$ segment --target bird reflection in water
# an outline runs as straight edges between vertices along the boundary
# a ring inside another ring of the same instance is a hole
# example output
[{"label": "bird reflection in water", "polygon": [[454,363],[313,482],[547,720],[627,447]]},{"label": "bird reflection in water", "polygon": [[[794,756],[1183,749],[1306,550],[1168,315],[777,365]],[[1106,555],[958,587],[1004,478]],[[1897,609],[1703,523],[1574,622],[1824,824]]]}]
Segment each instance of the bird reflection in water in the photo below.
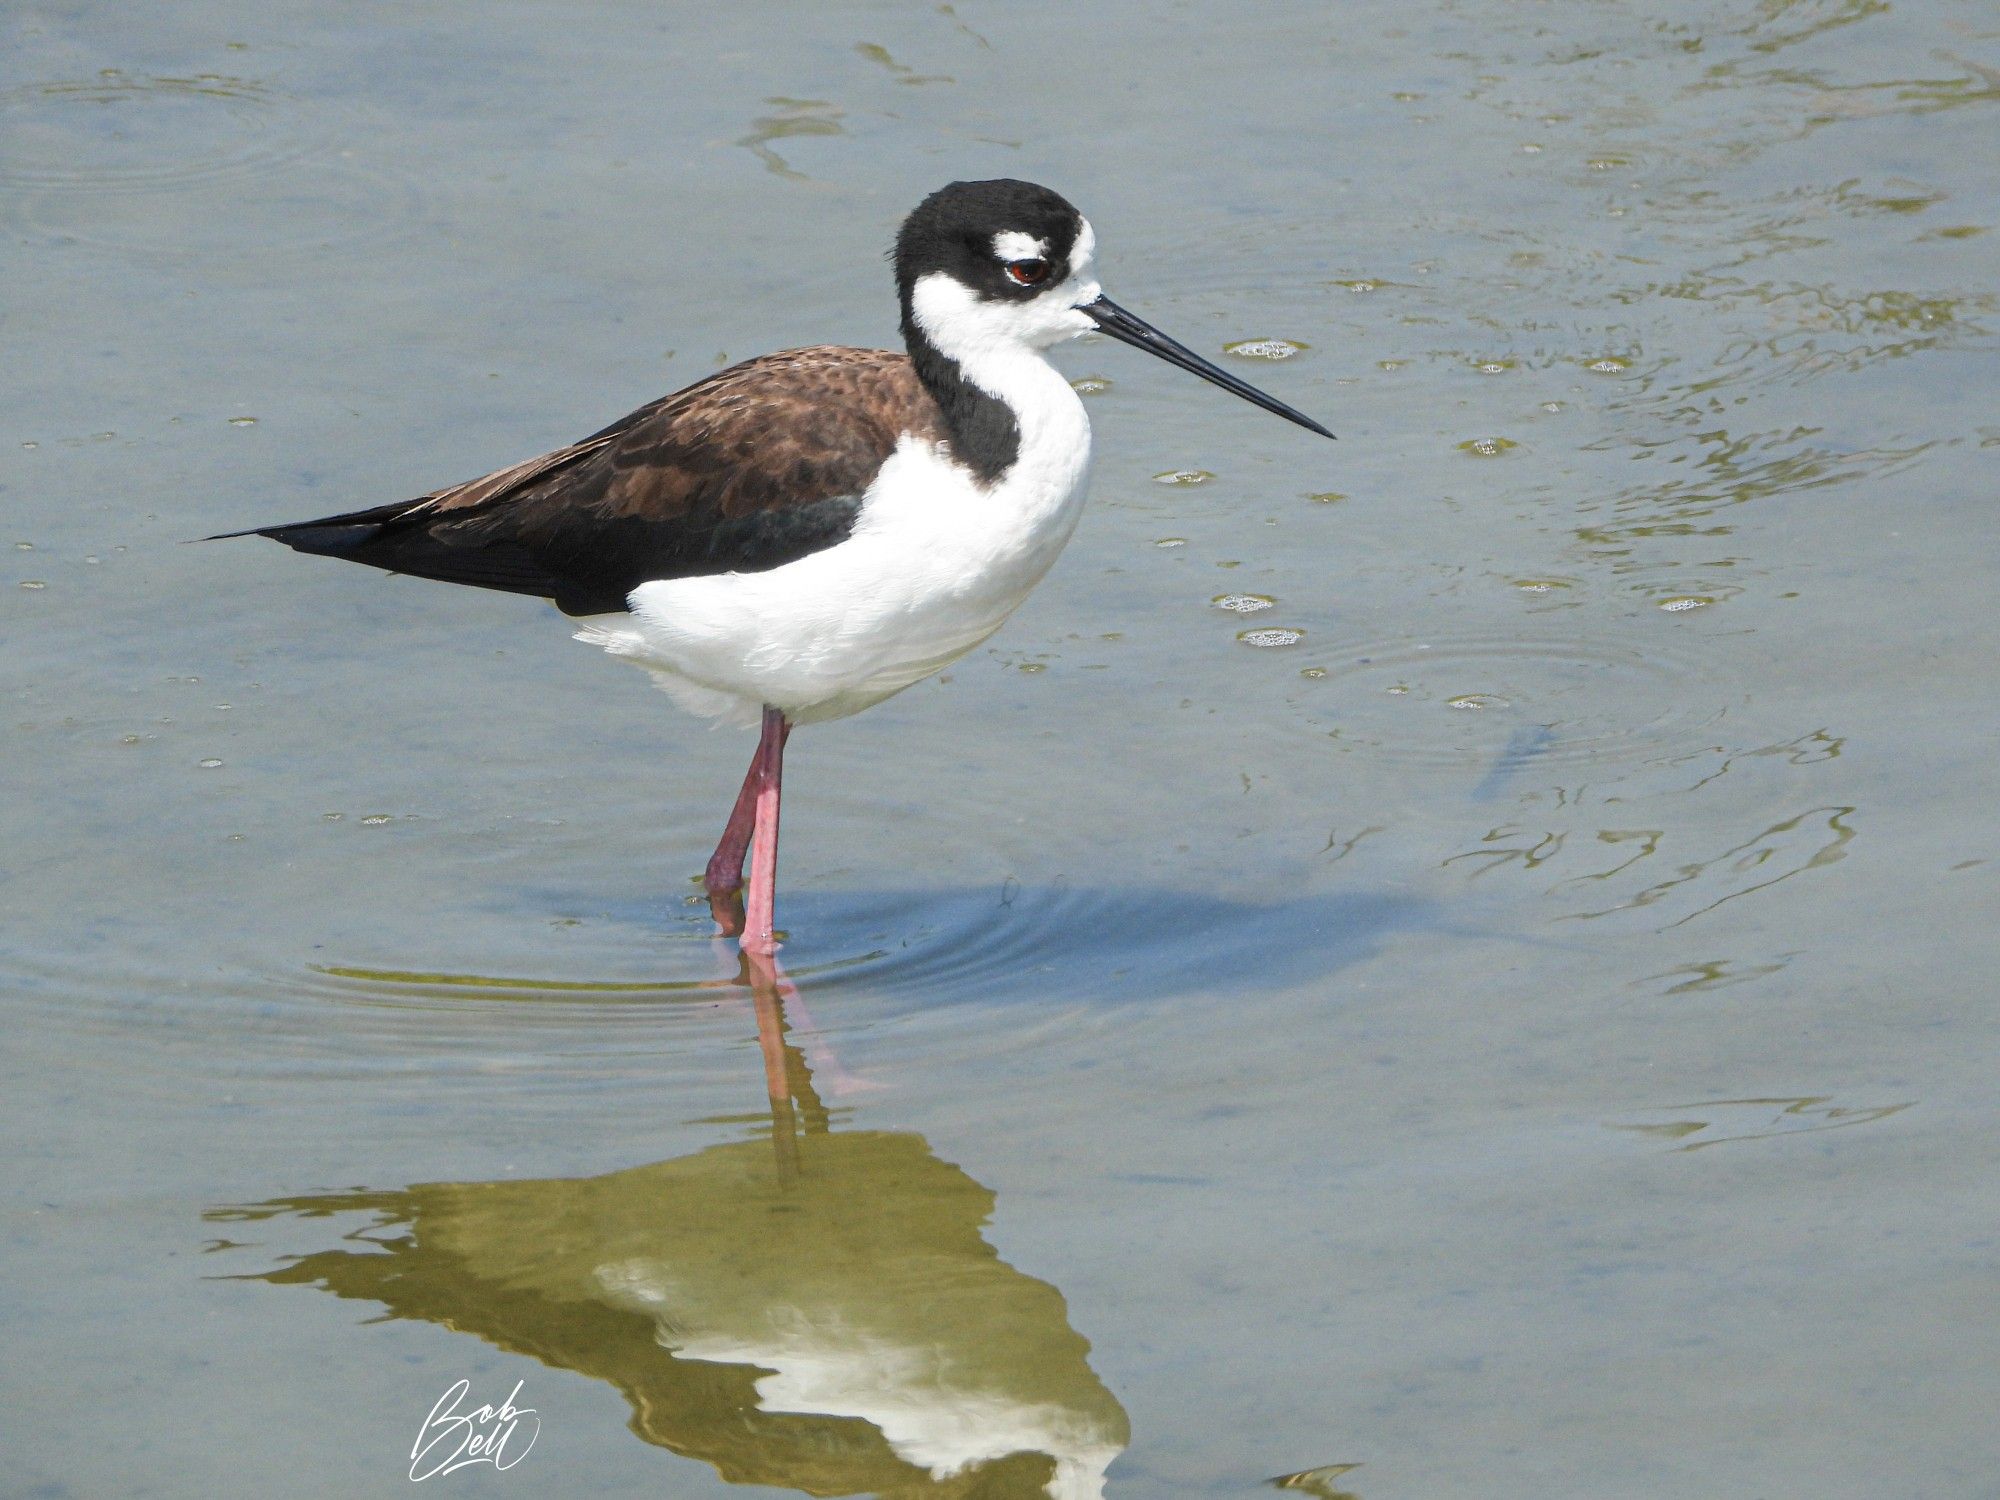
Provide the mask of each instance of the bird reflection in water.
[{"label": "bird reflection in water", "polygon": [[790,1039],[784,1010],[791,987],[771,960],[742,955],[754,999],[772,1114],[770,1138],[722,1144],[682,1157],[592,1178],[420,1184],[399,1190],[324,1193],[210,1211],[210,1219],[233,1222],[360,1212],[375,1216],[370,1227],[253,1279],[310,1286],[386,1307],[389,1316],[434,1322],[619,1387],[633,1407],[632,1430],[648,1442],[708,1463],[726,1480],[826,1495],[1097,1499],[1108,1467],[1130,1440],[1126,1413],[1092,1371],[1058,1290],[1005,1264],[981,1236],[994,1195],[910,1132],[833,1130],[805,1059]]},{"label": "bird reflection in water", "polygon": [[1344,1487],[1336,1488],[1336,1481],[1361,1466],[1353,1463],[1336,1463],[1275,1477],[1268,1482],[1274,1488],[1297,1492],[1327,1500],[1359,1500],[1358,1496]]}]

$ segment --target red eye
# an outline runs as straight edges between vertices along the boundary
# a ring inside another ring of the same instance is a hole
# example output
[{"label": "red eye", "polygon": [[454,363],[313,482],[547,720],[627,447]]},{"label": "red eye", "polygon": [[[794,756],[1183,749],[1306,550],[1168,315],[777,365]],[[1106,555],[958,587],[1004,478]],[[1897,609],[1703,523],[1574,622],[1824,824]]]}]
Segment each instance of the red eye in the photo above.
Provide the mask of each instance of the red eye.
[{"label": "red eye", "polygon": [[1008,276],[1018,284],[1025,286],[1038,286],[1045,282],[1051,274],[1052,266],[1048,260],[1039,257],[1008,262],[1005,268]]}]

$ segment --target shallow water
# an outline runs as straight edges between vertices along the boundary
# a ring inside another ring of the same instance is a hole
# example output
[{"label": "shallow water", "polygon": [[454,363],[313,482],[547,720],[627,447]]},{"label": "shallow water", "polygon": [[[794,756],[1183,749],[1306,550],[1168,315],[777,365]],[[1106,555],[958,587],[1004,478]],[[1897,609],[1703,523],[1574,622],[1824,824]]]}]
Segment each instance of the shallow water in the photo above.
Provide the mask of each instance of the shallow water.
[{"label": "shallow water", "polygon": [[[4,901],[7,1494],[401,1493],[419,1426],[448,1386],[535,1407],[540,1435],[516,1469],[435,1479],[526,1493],[1040,1495],[1253,1495],[1282,1475],[1301,1493],[1362,1496],[1988,1495],[2000,1340],[1994,1315],[1996,619],[1991,605],[2000,26],[1987,6],[1848,0],[1654,4],[1007,7],[250,6],[16,7],[0,20],[0,335],[7,341]],[[192,536],[411,494],[569,439],[722,362],[793,342],[894,340],[883,248],[901,211],[946,178],[1003,173],[1050,181],[1091,214],[1111,295],[1333,427],[1330,446],[1116,345],[1069,350],[1098,431],[1093,506],[1057,571],[990,646],[872,713],[793,741],[780,912],[790,990],[748,984],[693,897],[750,744],[679,719],[638,673],[577,646],[545,607]]]}]

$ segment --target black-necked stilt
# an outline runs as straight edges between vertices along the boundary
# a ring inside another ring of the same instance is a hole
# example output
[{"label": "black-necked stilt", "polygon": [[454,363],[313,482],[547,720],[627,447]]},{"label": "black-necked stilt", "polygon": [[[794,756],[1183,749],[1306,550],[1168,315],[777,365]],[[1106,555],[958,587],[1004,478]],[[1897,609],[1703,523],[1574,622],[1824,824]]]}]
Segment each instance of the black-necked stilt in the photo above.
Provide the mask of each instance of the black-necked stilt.
[{"label": "black-necked stilt", "polygon": [[[646,667],[681,705],[700,715],[762,725],[759,745],[705,877],[713,911],[751,952],[772,952],[782,754],[792,726],[854,714],[936,672],[995,632],[1054,562],[1079,518],[1091,435],[1082,400],[1045,357],[1052,345],[1095,330],[1147,351],[1325,437],[1321,425],[1191,352],[1103,296],[1093,270],[1094,230],[1073,206],[1046,187],[1009,179],[953,183],[924,200],[901,225],[893,255],[907,353],[818,346],[753,358],[645,406],[580,442],[447,489],[373,509],[240,533],[402,573],[545,597],[580,620],[576,636]],[[747,918],[736,905],[747,851],[752,856]]]}]

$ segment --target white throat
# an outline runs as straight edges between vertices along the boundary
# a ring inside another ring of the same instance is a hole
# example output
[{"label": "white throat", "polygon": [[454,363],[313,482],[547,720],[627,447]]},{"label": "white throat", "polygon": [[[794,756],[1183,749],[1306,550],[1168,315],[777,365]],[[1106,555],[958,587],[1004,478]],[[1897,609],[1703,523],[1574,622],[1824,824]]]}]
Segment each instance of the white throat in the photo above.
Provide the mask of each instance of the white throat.
[{"label": "white throat", "polygon": [[1010,408],[1019,431],[1020,451],[1016,464],[1024,480],[1032,471],[1042,474],[1042,485],[1068,489],[1080,483],[1088,459],[1089,426],[1080,398],[1046,356],[1052,346],[1096,327],[1078,308],[1100,294],[1086,270],[1027,303],[986,301],[947,274],[933,273],[917,279],[910,297],[914,324],[937,351],[953,361],[966,382]]},{"label": "white throat", "polygon": [[1025,354],[1039,359],[1047,348],[1092,330],[1095,324],[1077,308],[1079,302],[1093,300],[1099,293],[1095,282],[1068,282],[1028,302],[988,301],[942,271],[919,277],[911,291],[912,320],[936,349],[959,364],[970,379],[974,372],[1008,356]]},{"label": "white throat", "polygon": [[1080,484],[1088,461],[1090,429],[1080,397],[1047,358],[1047,348],[1094,325],[1072,305],[1049,296],[1027,304],[985,302],[951,277],[938,273],[918,279],[911,298],[914,323],[939,352],[955,362],[964,380],[1010,409],[1019,433],[1019,453],[1002,480],[1009,487],[1025,481],[1041,495],[1066,494]]}]

